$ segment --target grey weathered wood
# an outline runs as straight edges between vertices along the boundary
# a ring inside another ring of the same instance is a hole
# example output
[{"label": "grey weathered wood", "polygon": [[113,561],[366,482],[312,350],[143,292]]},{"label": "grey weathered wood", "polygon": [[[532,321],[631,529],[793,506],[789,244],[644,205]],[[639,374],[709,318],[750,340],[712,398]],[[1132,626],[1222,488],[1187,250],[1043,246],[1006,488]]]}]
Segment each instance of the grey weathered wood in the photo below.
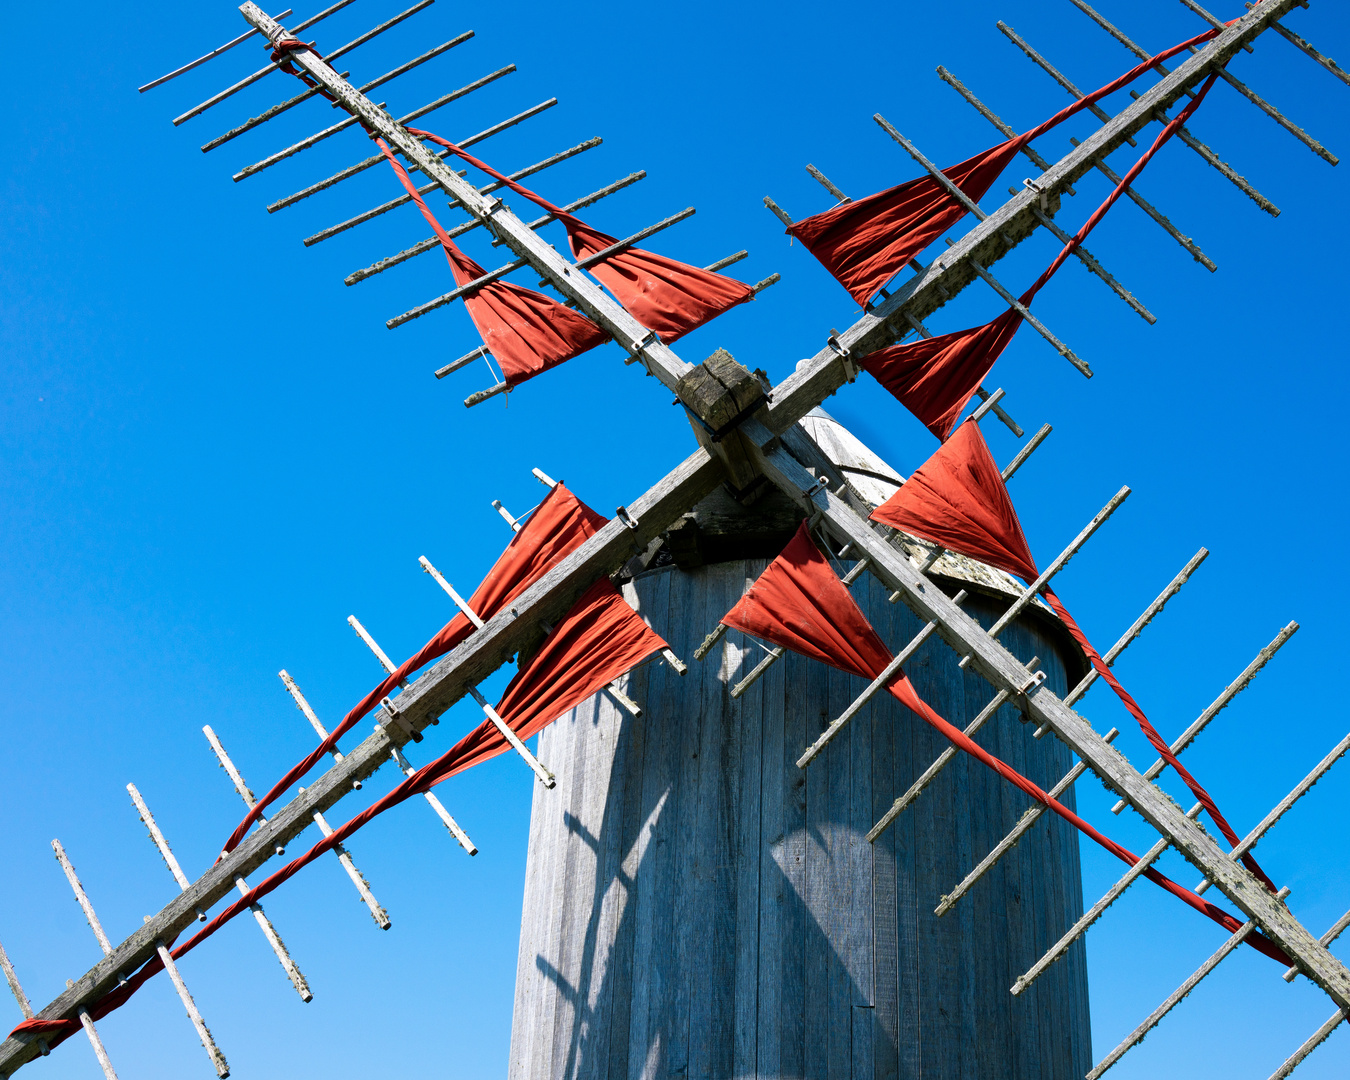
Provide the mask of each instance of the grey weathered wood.
[{"label": "grey weathered wood", "polygon": [[[939,922],[931,914],[904,940],[898,937],[896,882],[920,861],[931,889],[970,853],[972,827],[962,821],[999,793],[997,778],[974,771],[923,814],[916,842],[881,859],[863,837],[879,800],[890,801],[895,770],[920,769],[939,744],[908,712],[885,694],[835,740],[808,774],[796,769],[794,749],[860,690],[864,682],[789,653],[738,700],[727,692],[749,664],[749,643],[733,630],[682,680],[658,664],[642,670],[645,717],[635,721],[599,695],[543,731],[540,746],[570,779],[551,794],[537,791],[532,812],[511,1053],[511,1080],[547,1075],[596,1080],[693,1077],[904,1076],[918,1057],[927,1076],[1071,1077],[1087,1070],[1086,983],[1065,968],[1053,972],[1053,993],[1010,1005],[1005,988],[1045,936],[1056,936],[1078,911],[1026,901],[1022,907],[1047,926],[990,962],[993,929],[974,918]],[[752,560],[648,572],[624,588],[632,603],[680,651],[692,647],[706,623],[732,605],[765,563]],[[932,641],[912,662],[920,690],[962,720],[964,685],[983,681],[960,673],[948,646]],[[862,577],[858,601],[887,641],[905,641],[922,626],[907,609],[890,606],[881,585]],[[1014,711],[1005,710],[991,723],[1024,744],[1044,774],[1068,757],[1062,745],[1028,740]],[[1048,850],[1019,854],[1026,887],[1061,870]],[[1023,633],[1020,625],[1008,633],[1017,648],[1059,649],[1043,631]],[[1045,896],[1062,896],[1066,885],[1048,883]],[[1047,660],[1062,688],[1063,664]],[[900,1035],[902,999],[910,1037]],[[987,623],[997,609],[980,600]]]},{"label": "grey weathered wood", "polygon": [[[164,83],[220,55],[246,40],[257,33],[256,29],[250,29],[221,46],[214,49],[202,56],[138,88],[138,93],[143,93]],[[280,19],[288,16],[292,13],[292,9],[287,9],[275,17]]]},{"label": "grey weathered wood", "polygon": [[230,1075],[229,1067],[223,1054],[217,1046],[198,1009],[174,960],[161,938],[155,944],[158,955],[202,1044],[208,1055],[218,1076],[223,1080]]}]

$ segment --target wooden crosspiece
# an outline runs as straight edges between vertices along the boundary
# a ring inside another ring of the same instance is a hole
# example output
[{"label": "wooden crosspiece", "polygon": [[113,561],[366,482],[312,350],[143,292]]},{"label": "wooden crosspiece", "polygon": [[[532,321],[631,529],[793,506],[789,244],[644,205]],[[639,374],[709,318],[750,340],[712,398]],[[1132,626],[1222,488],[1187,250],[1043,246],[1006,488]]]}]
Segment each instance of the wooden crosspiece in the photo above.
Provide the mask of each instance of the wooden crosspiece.
[{"label": "wooden crosspiece", "polygon": [[[391,759],[410,772],[401,750],[461,698],[472,695],[499,727],[505,728],[475,686],[530,643],[539,626],[556,623],[596,578],[618,570],[721,484],[743,495],[768,481],[796,502],[815,525],[928,624],[893,667],[930,634],[944,641],[992,687],[993,697],[974,725],[1009,701],[1042,733],[1052,732],[1080,758],[1080,765],[1058,791],[1089,770],[1155,829],[1160,838],[1132,875],[1170,846],[1187,860],[1249,920],[1192,978],[1197,983],[1246,936],[1258,930],[1296,961],[1287,978],[1302,973],[1331,997],[1337,1011],[1277,1075],[1285,1075],[1350,1012],[1350,970],[1327,949],[1350,918],[1315,938],[1283,903],[1237,860],[1350,746],[1346,739],[1233,851],[1228,851],[1150,781],[1154,772],[1138,770],[1070,706],[1091,686],[1091,676],[1061,700],[997,640],[997,632],[1036,591],[1029,588],[992,632],[987,632],[927,576],[942,551],[914,560],[789,450],[788,444],[824,455],[801,419],[857,374],[856,358],[898,341],[978,277],[997,285],[988,269],[1043,225],[1054,231],[1046,206],[1196,87],[1272,26],[1325,66],[1330,63],[1278,23],[1300,0],[1265,0],[1176,66],[1095,132],[992,214],[975,209],[975,227],[873,306],[769,393],[716,439],[709,433],[727,395],[710,394],[708,367],[686,363],[536,232],[543,221],[524,222],[486,188],[475,187],[403,125],[439,105],[436,101],[396,121],[364,93],[395,74],[357,88],[309,51],[294,51],[288,58],[392,149],[470,216],[469,228],[482,224],[543,280],[600,327],[686,406],[700,447],[513,600],[509,609],[482,621],[426,559],[422,564],[479,629],[385,704],[372,733],[284,804],[195,882],[187,881],[135,788],[132,795],[182,892],[122,943],[109,942],[63,853],[56,848],[106,956],[37,1015],[80,1021],[101,1050],[87,1009],[157,954],[165,963],[220,1076],[228,1072],[164,946],[233,890],[248,891],[244,880],[315,822],[328,833],[323,814]],[[275,46],[350,2],[344,0],[290,31],[251,2],[241,8],[250,33],[180,70],[187,70],[256,33]],[[8,1075],[48,1049],[38,1037],[10,1037],[0,1044],[0,1075]],[[1109,664],[1159,611],[1204,556],[1203,550],[1105,657]],[[274,63],[177,118],[182,123],[278,67]],[[269,207],[277,210],[378,162],[375,157]],[[425,0],[331,54],[346,52],[426,6]],[[1052,574],[1128,492],[1125,488],[1051,567]],[[475,142],[550,107],[551,100],[464,141]],[[379,923],[388,923],[357,870],[344,862]],[[285,672],[286,686],[322,738],[324,728]],[[253,798],[212,733],[208,734],[246,802]],[[388,672],[394,665],[358,623],[352,622]],[[934,176],[946,180],[902,135],[886,127]],[[430,795],[433,808],[466,848],[472,845]],[[1049,430],[1047,424],[1004,473],[1008,477]],[[27,1002],[2,952],[6,977],[27,1014]],[[525,176],[586,147],[582,145],[516,174]],[[516,739],[515,748],[544,780],[547,773]],[[433,246],[425,242],[383,262],[389,265]],[[311,145],[315,137],[259,163],[260,167]],[[830,735],[865,704],[866,694],[838,719]],[[1289,129],[1284,118],[1249,91],[1247,97]],[[441,100],[451,100],[510,70],[504,69]],[[312,95],[308,90],[269,112],[273,115]],[[1171,998],[1140,1029],[1145,1032],[1174,1002]],[[219,139],[215,145],[270,117],[264,115]],[[994,409],[1001,392],[985,396],[981,411]],[[304,985],[294,966],[286,968],[298,990]],[[804,767],[825,740],[802,756]],[[814,172],[840,200],[847,197]],[[1129,303],[1133,298],[1100,273]]]}]

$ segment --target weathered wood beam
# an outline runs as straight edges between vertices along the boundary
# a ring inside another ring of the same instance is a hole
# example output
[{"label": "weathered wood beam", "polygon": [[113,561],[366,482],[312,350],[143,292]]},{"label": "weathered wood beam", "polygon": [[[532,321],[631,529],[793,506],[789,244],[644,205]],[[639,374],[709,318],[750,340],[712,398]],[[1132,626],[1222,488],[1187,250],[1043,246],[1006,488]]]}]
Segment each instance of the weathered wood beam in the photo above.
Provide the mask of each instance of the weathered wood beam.
[{"label": "weathered wood beam", "polygon": [[[680,515],[719,486],[725,475],[720,460],[700,448],[648,491],[628,504],[627,513],[635,528],[613,519],[496,617],[420,677],[397,699],[398,717],[380,714],[374,732],[316,779],[156,915],[38,1013],[43,1019],[79,1018],[79,1013],[118,986],[118,973],[135,971],[156,954],[155,941],[181,935],[196,919],[196,907],[208,910],[233,891],[235,879],[258,869],[313,823],[313,813],[325,811],[351,792],[353,781],[366,779],[390,759],[390,750],[405,745],[414,730],[420,732],[532,639],[540,622],[558,620],[593,581],[614,571],[668,528]],[[41,1054],[37,1043],[9,1037],[0,1043],[0,1073],[9,1074]]]},{"label": "weathered wood beam", "polygon": [[[969,261],[973,258],[987,268],[1012,250],[1007,238],[1018,244],[1039,226],[1031,207],[1038,206],[1041,193],[1060,194],[1094,167],[1095,159],[1109,154],[1152,121],[1155,110],[1167,108],[1204,79],[1213,69],[1296,5],[1299,0],[1266,0],[1142,95],[1037,179],[1038,193],[1026,189],[973,228],[950,249],[940,254],[927,268],[865,314],[837,340],[856,357],[889,345],[908,330],[905,313],[924,320],[977,277]],[[772,432],[779,435],[847,381],[841,355],[827,345],[777,386],[762,422]]]},{"label": "weathered wood beam", "polygon": [[[1104,784],[1127,799],[1159,834],[1216,884],[1232,903],[1249,918],[1254,918],[1265,935],[1304,967],[1308,974],[1341,1008],[1350,1007],[1350,970],[1327,950],[1246,868],[1232,859],[1201,826],[1189,819],[1171,798],[1155,787],[1081,717],[1042,684],[1026,691],[1026,668],[876,532],[853,509],[817,481],[787,453],[772,431],[753,418],[741,426],[750,444],[756,448],[764,474],[811,513],[818,513],[837,539],[850,544],[854,553],[870,559],[872,572],[888,586],[902,592],[902,598],[920,619],[937,623],[937,633],[960,654],[971,654],[974,669],[997,690],[1006,689],[1016,694],[1029,720],[1050,726],[1054,733],[1101,778]],[[1241,42],[1236,34],[1230,42],[1234,48]],[[1271,0],[1272,12],[1281,0]]]}]

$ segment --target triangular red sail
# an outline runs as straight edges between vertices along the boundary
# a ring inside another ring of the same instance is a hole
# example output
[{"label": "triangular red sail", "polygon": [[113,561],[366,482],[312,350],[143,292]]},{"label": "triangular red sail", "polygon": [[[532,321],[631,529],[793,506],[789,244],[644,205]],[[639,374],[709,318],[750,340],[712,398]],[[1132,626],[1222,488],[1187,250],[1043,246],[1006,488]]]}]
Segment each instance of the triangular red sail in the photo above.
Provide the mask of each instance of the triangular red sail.
[{"label": "triangular red sail", "polygon": [[[587,270],[602,282],[632,316],[668,344],[737,305],[754,299],[753,289],[740,281],[632,246],[607,257]],[[556,217],[565,226],[574,257],[581,260],[614,245],[616,238],[594,229],[536,193],[514,181],[451,142],[424,130],[409,128],[410,132],[444,147]]]},{"label": "triangular red sail", "polygon": [[[486,622],[572,551],[601,528],[608,520],[590,509],[562,484],[557,484],[514,538],[469,601],[470,608]],[[233,850],[267,807],[307,774],[361,718],[369,713],[408,676],[461,643],[474,628],[461,612],[409,659],[360,701],[311,754],[286,773],[248,813],[223,847],[226,852]]]},{"label": "triangular red sail", "polygon": [[[870,681],[881,675],[893,658],[813,540],[805,521],[782,554],[771,564],[721,622]],[[1043,806],[1069,822],[1129,866],[1137,865],[1139,857],[1105,836],[1034,783],[990,753],[931,708],[900,669],[886,688],[892,695],[961,750],[987,765]],[[1242,925],[1239,920],[1149,867],[1145,876],[1232,932]],[[1247,940],[1262,953],[1284,963],[1285,953],[1265,937]]]},{"label": "triangular red sail", "polygon": [[[607,578],[601,578],[581,596],[506,690],[496,711],[523,741],[667,645],[627,603]],[[504,752],[510,746],[492,722],[486,720],[450,750],[397,785],[393,790],[228,906],[188,941],[171,949],[173,958],[178,960],[226,924],[380,814],[456,774]],[[134,975],[89,1008],[96,1021],[118,1008],[165,966],[157,955]],[[52,1046],[80,1028],[77,1020],[33,1018],[20,1023],[10,1034],[32,1036],[47,1035]]]},{"label": "triangular red sail", "polygon": [[871,374],[942,441],[948,438],[970,399],[1022,323],[1022,315],[1011,307],[990,323],[938,336],[895,345],[866,355],[858,361],[859,366]]},{"label": "triangular red sail", "polygon": [[[799,239],[859,303],[865,307],[889,279],[967,213],[966,208],[933,176],[923,176],[865,198],[844,204],[789,225],[786,231]],[[1147,60],[1101,88],[1075,102],[1028,131],[985,150],[942,173],[973,202],[978,202],[1014,156],[1028,143],[1177,54],[1219,34],[1219,29],[1212,29]]]},{"label": "triangular red sail", "polygon": [[[923,176],[867,197],[840,205],[787,226],[786,231],[801,241],[860,305],[866,306],[886,282],[968,212],[933,176]],[[943,172],[973,202],[979,201],[1019,149],[1010,141],[996,145]]]},{"label": "triangular red sail", "polygon": [[[609,334],[590,320],[537,292],[498,279],[464,295],[464,302],[477,329],[501,368],[506,386],[512,387],[611,339]],[[462,287],[484,276],[485,270],[452,242],[384,141],[375,140],[443,246],[457,286]]]},{"label": "triangular red sail", "polygon": [[987,563],[1030,582],[1039,574],[999,469],[993,459],[977,423],[966,422],[885,502],[871,513],[872,519]]},{"label": "triangular red sail", "polygon": [[[992,565],[1032,584],[1040,575],[1002,477],[976,423],[968,421],[888,500],[873,512],[872,519]],[[1136,720],[1148,740],[1187,785],[1231,844],[1237,845],[1240,840],[1207,791],[1179,761],[1133,697],[1127,692],[1048,584],[1039,589],[1097,671]],[[1272,890],[1276,888],[1250,853],[1242,861]]]}]

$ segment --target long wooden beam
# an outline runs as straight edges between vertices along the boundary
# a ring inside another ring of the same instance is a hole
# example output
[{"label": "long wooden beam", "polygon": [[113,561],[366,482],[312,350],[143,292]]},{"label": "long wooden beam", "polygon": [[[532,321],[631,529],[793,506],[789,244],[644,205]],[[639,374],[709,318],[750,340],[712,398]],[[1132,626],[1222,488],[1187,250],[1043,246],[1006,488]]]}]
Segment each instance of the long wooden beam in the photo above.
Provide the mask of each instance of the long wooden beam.
[{"label": "long wooden beam", "polygon": [[[600,577],[615,571],[724,480],[722,461],[701,448],[626,508],[627,525],[616,517],[501,612],[393,700],[398,710],[395,718],[377,710],[375,732],[317,778],[226,856],[37,1014],[42,1019],[75,1018],[156,955],[156,942],[182,935],[195,921],[197,908],[207,910],[234,892],[236,877],[251,874],[313,824],[314,817],[353,791],[352,782],[365,779],[390,760],[391,752],[431,725],[474,686],[527,644],[541,622],[556,623],[581,593]],[[38,1041],[10,1037],[0,1044],[0,1075],[7,1076],[41,1054]]]},{"label": "long wooden beam", "polygon": [[[1221,64],[1300,2],[1296,0],[1266,0],[1188,59],[1043,174],[1036,182],[1037,191],[1023,190],[938,257],[929,266],[865,314],[836,340],[855,358],[892,344],[911,329],[906,314],[923,321],[978,277],[972,262],[988,267],[1005,256],[1040,225],[1034,213],[1042,194],[1059,195],[1095,166],[1095,160],[1108,155],[1153,121],[1155,111],[1169,107],[1202,81],[1216,65]],[[847,381],[845,366],[838,351],[828,346],[802,364],[775,389],[765,425],[779,435]]]},{"label": "long wooden beam", "polygon": [[869,569],[889,588],[893,588],[922,621],[937,623],[937,633],[961,655],[971,655],[974,669],[997,690],[1009,690],[1032,722],[1047,726],[1114,791],[1125,797],[1155,830],[1214,883],[1271,940],[1303,966],[1305,972],[1342,1008],[1350,1007],[1350,970],[1310,933],[1291,912],[1160,789],[1150,783],[1085,720],[1042,684],[1026,691],[1027,669],[849,506],[802,467],[781,445],[781,440],[754,418],[740,428],[766,476],[812,514],[820,513],[838,541],[850,544],[853,554],[869,560]]}]

